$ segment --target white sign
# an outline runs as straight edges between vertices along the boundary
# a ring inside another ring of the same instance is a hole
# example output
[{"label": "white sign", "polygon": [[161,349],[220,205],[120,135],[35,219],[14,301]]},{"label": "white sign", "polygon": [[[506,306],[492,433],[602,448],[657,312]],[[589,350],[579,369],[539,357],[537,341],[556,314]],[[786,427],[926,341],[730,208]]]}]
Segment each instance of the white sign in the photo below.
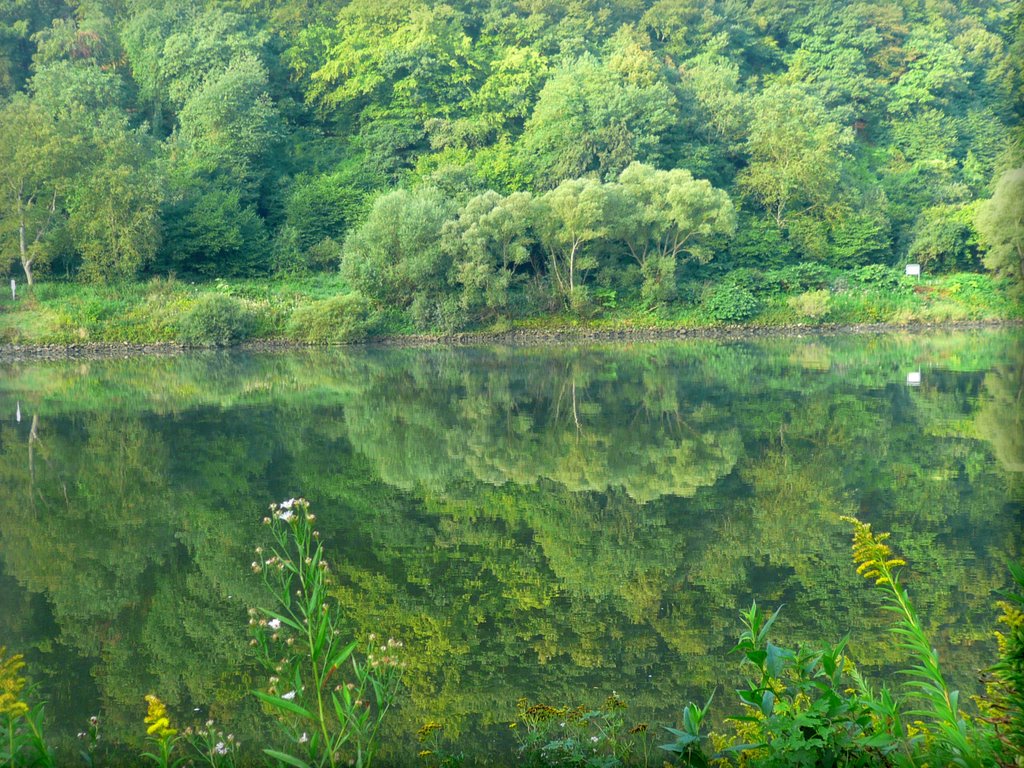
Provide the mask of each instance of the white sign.
[{"label": "white sign", "polygon": [[921,382],[921,371],[914,371],[907,374],[907,386],[920,386]]},{"label": "white sign", "polygon": [[920,276],[921,272],[921,264],[907,264],[905,268],[905,274],[908,276]]},{"label": "white sign", "polygon": [[12,296],[12,300],[16,300],[16,280],[12,278],[10,284]]}]

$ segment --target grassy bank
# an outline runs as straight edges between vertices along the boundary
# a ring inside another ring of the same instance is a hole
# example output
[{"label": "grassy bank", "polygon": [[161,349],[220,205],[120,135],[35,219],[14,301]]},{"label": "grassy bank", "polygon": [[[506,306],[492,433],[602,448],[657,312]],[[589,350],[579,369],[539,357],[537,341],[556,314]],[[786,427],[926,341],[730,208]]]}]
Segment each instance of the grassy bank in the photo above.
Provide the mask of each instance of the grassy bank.
[{"label": "grassy bank", "polygon": [[[248,340],[285,340],[300,343],[341,343],[422,333],[403,309],[376,306],[350,290],[338,274],[299,278],[191,283],[169,279],[101,286],[73,283],[42,283],[29,292],[22,290],[16,302],[6,295],[0,301],[0,343],[26,345],[80,344],[93,342],[146,343],[177,342],[199,346],[229,345]],[[852,272],[830,271],[811,264],[770,271],[736,270],[713,282],[682,283],[678,300],[651,308],[634,299],[596,291],[591,305],[575,311],[546,311],[524,306],[513,316],[499,316],[489,323],[468,328],[435,328],[434,332],[471,331],[494,332],[517,330],[543,332],[559,329],[628,330],[703,329],[734,325],[758,328],[875,323],[903,324],[1017,320],[1024,317],[1020,298],[1011,285],[985,274],[963,273],[910,279],[890,268],[871,267]]]}]

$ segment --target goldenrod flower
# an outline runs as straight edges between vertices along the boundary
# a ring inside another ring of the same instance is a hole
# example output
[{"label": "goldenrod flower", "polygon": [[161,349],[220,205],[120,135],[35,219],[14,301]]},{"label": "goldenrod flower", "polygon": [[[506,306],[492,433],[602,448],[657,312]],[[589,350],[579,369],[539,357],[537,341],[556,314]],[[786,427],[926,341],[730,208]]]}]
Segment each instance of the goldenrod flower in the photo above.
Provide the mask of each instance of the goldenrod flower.
[{"label": "goldenrod flower", "polygon": [[870,525],[851,517],[841,518],[854,524],[853,552],[854,561],[858,564],[857,573],[868,579],[875,579],[877,585],[893,585],[892,569],[906,564],[903,559],[891,557],[892,551],[884,541],[889,538],[889,533],[873,534]]},{"label": "goldenrod flower", "polygon": [[26,683],[26,679],[18,675],[19,670],[24,667],[23,655],[17,654],[5,659],[6,649],[0,645],[0,715],[6,715],[13,719],[26,714],[29,710],[28,704],[20,700],[19,695]]},{"label": "goldenrod flower", "polygon": [[432,733],[435,731],[441,730],[443,726],[439,723],[435,721],[428,721],[417,730],[417,738],[421,741],[425,740]]},{"label": "goldenrod flower", "polygon": [[176,734],[177,730],[170,727],[166,706],[153,694],[149,694],[144,697],[148,705],[148,713],[143,722],[148,726],[147,731],[147,735],[154,735],[159,739],[167,738]]}]

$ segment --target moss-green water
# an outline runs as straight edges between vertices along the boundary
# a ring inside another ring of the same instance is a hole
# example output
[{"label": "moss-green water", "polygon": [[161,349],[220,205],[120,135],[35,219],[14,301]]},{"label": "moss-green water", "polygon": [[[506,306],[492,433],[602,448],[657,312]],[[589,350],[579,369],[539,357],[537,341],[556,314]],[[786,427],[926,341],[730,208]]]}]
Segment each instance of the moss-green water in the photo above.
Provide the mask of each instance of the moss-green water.
[{"label": "moss-green water", "polygon": [[[56,732],[70,740],[91,714],[101,713],[107,741],[136,744],[143,734],[144,693],[159,692],[181,724],[212,716],[251,743],[267,730],[247,689],[261,682],[247,658],[246,608],[260,599],[260,583],[248,569],[267,503],[300,494],[311,500],[340,572],[339,598],[357,636],[374,631],[403,638],[411,652],[408,691],[387,739],[395,760],[414,761],[418,725],[438,719],[471,756],[502,754],[518,697],[558,704],[597,704],[614,689],[631,705],[630,717],[668,723],[687,700],[735,687],[737,660],[726,657],[738,631],[737,607],[786,604],[777,628],[780,643],[851,636],[851,653],[876,680],[902,663],[874,594],[852,571],[848,526],[838,518],[853,514],[887,531],[909,562],[907,585],[957,687],[973,691],[978,670],[994,659],[992,591],[1005,585],[1004,561],[1021,556],[1024,453],[1019,405],[1024,368],[1019,331],[978,331],[905,335],[526,348],[310,350],[284,354],[201,353],[168,358],[9,364],[0,374],[0,488],[7,503],[0,521],[0,645],[25,653]],[[719,716],[732,705],[727,692],[716,697]]]}]

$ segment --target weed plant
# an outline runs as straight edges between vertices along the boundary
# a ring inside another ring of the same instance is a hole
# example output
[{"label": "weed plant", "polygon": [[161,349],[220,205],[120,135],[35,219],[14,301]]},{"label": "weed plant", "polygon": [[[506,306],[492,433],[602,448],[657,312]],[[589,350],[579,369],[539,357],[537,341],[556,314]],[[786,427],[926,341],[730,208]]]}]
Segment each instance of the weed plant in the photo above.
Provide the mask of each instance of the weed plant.
[{"label": "weed plant", "polygon": [[269,757],[296,768],[321,768],[352,764],[359,768],[370,766],[379,745],[377,734],[398,693],[405,664],[400,658],[403,643],[392,638],[382,642],[371,634],[361,653],[357,653],[358,641],[350,641],[330,593],[332,575],[308,501],[291,499],[270,507],[270,515],[263,519],[274,539],[269,551],[258,547],[251,569],[262,576],[272,600],[270,607],[250,609],[253,644],[269,675],[266,689],[254,693],[277,718],[287,742],[287,750],[263,749]]}]

